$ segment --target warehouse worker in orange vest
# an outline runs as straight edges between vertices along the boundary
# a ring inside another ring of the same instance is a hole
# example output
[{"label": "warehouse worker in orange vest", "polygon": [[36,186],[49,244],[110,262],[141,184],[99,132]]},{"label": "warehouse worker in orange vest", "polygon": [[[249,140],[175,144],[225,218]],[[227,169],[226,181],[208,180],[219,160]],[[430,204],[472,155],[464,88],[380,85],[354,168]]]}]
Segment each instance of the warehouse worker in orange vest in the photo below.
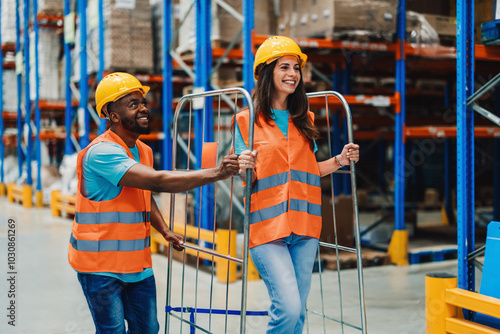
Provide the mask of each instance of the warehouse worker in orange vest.
[{"label": "warehouse worker in orange vest", "polygon": [[255,107],[254,152],[248,151],[249,110],[237,113],[235,125],[235,149],[239,156],[240,172],[245,173],[248,168],[253,168],[250,222],[250,253],[260,275],[265,282],[272,303],[269,312],[270,318],[266,333],[281,334],[302,334],[306,310],[306,302],[310,287],[313,265],[318,246],[321,229],[321,196],[320,177],[327,175],[348,164],[359,160],[359,145],[347,143],[339,155],[319,163],[314,155],[317,149],[315,141],[320,136],[314,124],[314,114],[308,110],[308,101],[303,83],[301,70],[307,59],[295,42],[287,37],[277,36],[266,39],[255,54],[254,75],[257,81],[253,97]]},{"label": "warehouse worker in orange vest", "polygon": [[145,97],[150,88],[142,85],[134,76],[126,73],[112,73],[103,78],[96,89],[96,105],[99,116],[107,118],[111,128],[98,137],[79,153],[77,163],[78,187],[76,202],[76,212],[69,247],[69,262],[76,271],[96,327],[96,333],[125,333],[127,320],[128,333],[158,333],[158,328],[155,281],[153,274],[150,247],[150,226],[154,227],[177,250],[182,250],[183,238],[169,230],[150,191],[175,193],[185,191],[227,178],[238,172],[237,155],[226,156],[217,168],[187,172],[175,171],[156,171],[153,167],[153,151],[138,139],[140,135],[150,133],[150,116]]}]

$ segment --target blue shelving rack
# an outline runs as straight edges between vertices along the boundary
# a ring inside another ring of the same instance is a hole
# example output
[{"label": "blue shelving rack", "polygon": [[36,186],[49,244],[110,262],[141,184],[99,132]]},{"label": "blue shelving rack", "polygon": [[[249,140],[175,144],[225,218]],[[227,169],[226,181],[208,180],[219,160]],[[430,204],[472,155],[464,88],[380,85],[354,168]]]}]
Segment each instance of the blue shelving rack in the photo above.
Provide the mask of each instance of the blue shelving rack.
[{"label": "blue shelving rack", "polygon": [[[205,91],[212,89],[210,82],[210,77],[212,73],[212,53],[210,33],[211,27],[211,1],[195,0],[193,4],[195,8],[196,22],[196,54],[194,68],[194,72],[183,66],[187,73],[193,78],[196,89]],[[172,64],[172,54],[170,48],[172,37],[172,2],[168,0],[163,0],[163,7],[164,22],[163,29],[163,94],[164,98],[163,105],[163,131],[165,135],[163,146],[163,168],[170,168],[172,161],[172,146],[171,135],[169,127],[172,119],[172,106],[173,94],[172,81],[165,78],[172,78],[173,69]],[[244,87],[250,92],[254,85],[253,72],[252,33],[254,25],[254,0],[243,0],[243,14],[244,18],[242,31],[243,41],[243,58],[244,62],[243,69]],[[195,133],[204,133],[204,137],[196,136],[195,153],[197,163],[196,168],[201,168],[201,159],[202,141],[208,142],[213,140],[213,113],[211,100],[207,99],[203,110],[195,110],[196,116]],[[209,195],[213,192],[213,185],[202,187],[204,206],[200,209],[196,202],[195,207],[195,221],[200,221],[201,228],[213,229],[213,196]],[[205,124],[203,124],[203,111],[205,115]],[[198,191],[194,197],[199,198]]]},{"label": "blue shelving rack", "polygon": [[73,114],[74,112],[72,104],[71,76],[72,68],[71,48],[74,42],[74,14],[71,10],[71,4],[70,0],[64,0],[64,25],[65,23],[64,42],[65,78],[65,127],[66,135],[64,149],[65,155],[70,155],[74,153],[74,145],[72,141],[72,134]]},{"label": "blue shelving rack", "polygon": [[16,60],[16,74],[17,94],[18,98],[17,103],[17,127],[18,131],[17,136],[17,143],[18,165],[19,179],[22,174],[23,163],[24,159],[24,153],[22,145],[22,133],[24,122],[23,123],[22,110],[22,70],[21,66],[23,66],[22,61],[22,54],[20,34],[21,33],[20,24],[20,16],[19,9],[20,1],[16,0],[16,40],[15,44]]},{"label": "blue shelving rack", "polygon": [[467,107],[467,98],[473,94],[474,86],[474,0],[457,0],[457,232],[458,254],[458,287],[470,291],[475,290],[474,267],[468,260],[468,254],[473,252],[475,247],[474,198],[474,113],[472,109]]},{"label": "blue shelving rack", "polygon": [[[35,59],[34,63],[35,67],[34,69],[35,73],[35,99],[34,103],[35,111],[35,126],[36,130],[35,143],[35,148],[37,164],[37,180],[35,200],[35,207],[43,207],[42,179],[41,176],[41,166],[42,162],[41,157],[41,144],[40,140],[41,120],[40,99],[39,88],[40,84],[39,69],[39,33],[38,10],[38,0],[33,0],[33,5],[34,21],[33,25],[34,31],[34,42],[35,50],[34,55]],[[31,143],[31,134],[28,141]]]},{"label": "blue shelving rack", "polygon": [[[1,49],[2,43],[2,33],[0,28],[0,112],[0,173],[0,196],[5,196],[6,192],[5,177],[4,172],[5,152],[3,140],[4,134],[3,109],[4,105],[3,98],[3,68],[4,64],[3,55],[3,50]],[[0,1],[0,14],[2,11],[2,5]],[[1,14],[0,17],[0,26],[1,28],[2,23]]]},{"label": "blue shelving rack", "polygon": [[81,148],[85,148],[90,142],[90,113],[87,106],[88,105],[89,87],[89,79],[87,71],[87,4],[88,0],[79,0],[77,4],[80,39],[79,59],[80,61],[80,70],[79,91],[80,95],[78,111],[79,122],[79,142]]}]

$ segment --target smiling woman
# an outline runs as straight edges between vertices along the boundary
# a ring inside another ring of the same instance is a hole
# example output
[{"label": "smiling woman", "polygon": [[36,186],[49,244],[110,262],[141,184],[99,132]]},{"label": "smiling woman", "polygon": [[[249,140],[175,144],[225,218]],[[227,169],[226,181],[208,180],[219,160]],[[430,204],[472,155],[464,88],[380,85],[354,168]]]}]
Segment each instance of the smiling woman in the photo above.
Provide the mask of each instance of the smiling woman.
[{"label": "smiling woman", "polygon": [[314,114],[308,110],[308,101],[303,82],[301,70],[307,59],[295,42],[287,37],[275,36],[266,40],[255,53],[254,76],[257,80],[253,96],[255,108],[254,152],[247,151],[249,134],[249,110],[237,113],[235,125],[235,146],[239,159],[240,173],[244,174],[249,167],[253,170],[250,216],[250,253],[258,271],[265,282],[272,304],[269,312],[271,317],[266,333],[302,333],[306,311],[305,306],[310,287],[313,264],[318,247],[321,230],[321,196],[320,177],[329,174],[351,161],[357,161],[359,157],[359,145],[347,144],[338,157],[319,162],[315,159],[316,148],[315,140],[320,136],[314,124]]}]

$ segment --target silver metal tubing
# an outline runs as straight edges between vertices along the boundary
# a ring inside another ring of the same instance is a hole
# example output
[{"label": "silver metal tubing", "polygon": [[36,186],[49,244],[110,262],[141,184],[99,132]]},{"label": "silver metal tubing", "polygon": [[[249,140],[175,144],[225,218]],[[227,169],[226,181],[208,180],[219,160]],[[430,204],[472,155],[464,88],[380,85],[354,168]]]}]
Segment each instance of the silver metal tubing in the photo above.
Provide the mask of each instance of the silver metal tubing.
[{"label": "silver metal tubing", "polygon": [[218,253],[217,252],[202,248],[190,245],[185,243],[185,244],[182,245],[182,247],[194,250],[199,252],[202,253],[208,254],[216,257],[221,258],[239,263],[243,263],[243,260],[238,258],[236,258],[226,255]]},{"label": "silver metal tubing", "polygon": [[344,251],[350,252],[352,253],[356,253],[357,250],[353,248],[339,245],[333,245],[329,243],[321,242],[320,240],[319,244],[320,246],[328,248],[337,249]]},{"label": "silver metal tubing", "polygon": [[[205,333],[213,334],[212,332],[208,331],[192,322],[182,318],[177,315],[173,313],[171,315],[179,320],[183,323],[189,324],[189,325],[194,327],[199,330]],[[187,312],[183,312],[181,313],[185,313]]]},{"label": "silver metal tubing", "polygon": [[467,106],[470,106],[475,101],[496,85],[500,80],[500,73],[495,76],[495,77],[480,88],[472,95],[467,99]]},{"label": "silver metal tubing", "polygon": [[356,329],[361,331],[362,329],[361,327],[354,325],[344,321],[325,315],[313,310],[308,310],[308,312],[314,315],[315,315],[326,318],[327,319],[336,322],[340,324],[342,323],[349,327]]},{"label": "silver metal tubing", "polygon": [[[245,90],[241,88],[229,88],[184,95],[178,102],[173,118],[174,127],[172,133],[173,142],[172,159],[172,170],[175,170],[177,151],[177,143],[179,142],[182,149],[187,152],[188,168],[193,157],[191,157],[191,141],[186,145],[179,136],[177,126],[180,113],[187,102],[191,102],[190,105],[189,130],[191,133],[191,114],[193,107],[193,100],[208,97],[219,97],[219,120],[220,118],[220,98],[227,100],[227,94],[236,94],[236,102],[233,108],[235,117],[237,110],[237,102],[238,94],[241,94],[246,100],[249,112],[249,149],[253,151],[254,123],[254,109],[250,94]],[[218,253],[214,249],[210,250],[189,244],[184,244],[183,247],[197,251],[199,256],[199,252],[207,254],[216,257],[242,264],[241,314],[240,327],[240,333],[245,333],[246,324],[247,284],[248,266],[249,253],[248,248],[250,205],[250,200],[251,190],[248,186],[245,191],[246,203],[244,219],[244,246],[242,259]],[[171,256],[173,248],[170,244],[169,263],[167,274],[167,305],[170,305],[171,298],[172,272],[171,264],[172,260]],[[182,311],[180,316],[168,313],[167,311],[165,332],[168,333],[169,325],[169,316],[171,315],[183,322],[187,323],[206,333],[211,333],[185,320]],[[175,196],[171,196],[170,230],[173,230],[174,226]],[[240,204],[232,194],[232,184],[230,191],[220,183],[222,190],[229,192],[231,200],[231,207],[234,200],[237,207],[242,209]],[[247,170],[246,180],[248,184],[251,183],[252,175],[252,170]],[[182,280],[182,293],[184,290],[184,271],[183,269]],[[184,299],[182,295],[181,300],[181,307],[184,307]],[[211,317],[208,322],[211,331]],[[212,286],[214,272],[212,267]],[[186,253],[184,253],[184,264],[185,262]],[[234,143],[234,133],[232,133],[233,137]],[[205,111],[205,103],[203,108]],[[209,311],[209,318],[211,314]]]},{"label": "silver metal tubing", "polygon": [[473,111],[474,110],[492,122],[499,126],[500,126],[500,117],[497,116],[489,111],[474,103],[472,106]]},{"label": "silver metal tubing", "polygon": [[[367,332],[366,325],[366,312],[364,296],[364,284],[362,260],[361,247],[361,238],[360,238],[358,206],[357,194],[355,165],[354,161],[350,161],[350,172],[352,189],[352,193],[354,225],[354,230],[357,261],[357,266],[359,295],[361,319],[361,330],[363,334]],[[336,97],[341,103],[344,109],[347,122],[348,142],[353,143],[354,142],[353,133],[352,114],[349,106],[346,100],[340,93],[333,91],[325,91],[321,92],[307,93],[309,98],[320,97],[325,97],[328,105],[328,96]]]},{"label": "silver metal tubing", "polygon": [[469,261],[473,260],[477,257],[483,255],[485,252],[486,246],[483,246],[468,254],[467,259]]}]

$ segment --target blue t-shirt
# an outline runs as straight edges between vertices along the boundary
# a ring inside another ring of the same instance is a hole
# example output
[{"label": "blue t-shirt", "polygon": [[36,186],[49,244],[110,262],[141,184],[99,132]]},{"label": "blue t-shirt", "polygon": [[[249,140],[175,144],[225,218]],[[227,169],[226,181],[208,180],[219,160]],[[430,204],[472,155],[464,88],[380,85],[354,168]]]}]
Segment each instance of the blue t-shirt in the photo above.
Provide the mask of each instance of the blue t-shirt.
[{"label": "blue t-shirt", "polygon": [[[134,165],[140,162],[139,152],[137,146],[130,149],[134,159],[129,157],[123,147],[115,143],[105,142],[100,142],[90,147],[84,157],[82,163],[83,167],[82,180],[82,194],[88,199],[95,201],[104,201],[116,198],[120,193],[122,189],[118,184],[125,173]],[[131,283],[140,281],[153,275],[153,268],[146,268],[142,272],[134,273],[110,273],[106,272],[92,273],[95,274],[117,278],[124,282]]]},{"label": "blue t-shirt", "polygon": [[[289,118],[289,110],[283,110],[271,109],[272,113],[272,118],[285,137],[286,139],[287,137]],[[239,155],[243,151],[248,149],[243,139],[237,122],[235,122],[235,154]],[[314,140],[314,154],[318,149],[315,141]]]}]

